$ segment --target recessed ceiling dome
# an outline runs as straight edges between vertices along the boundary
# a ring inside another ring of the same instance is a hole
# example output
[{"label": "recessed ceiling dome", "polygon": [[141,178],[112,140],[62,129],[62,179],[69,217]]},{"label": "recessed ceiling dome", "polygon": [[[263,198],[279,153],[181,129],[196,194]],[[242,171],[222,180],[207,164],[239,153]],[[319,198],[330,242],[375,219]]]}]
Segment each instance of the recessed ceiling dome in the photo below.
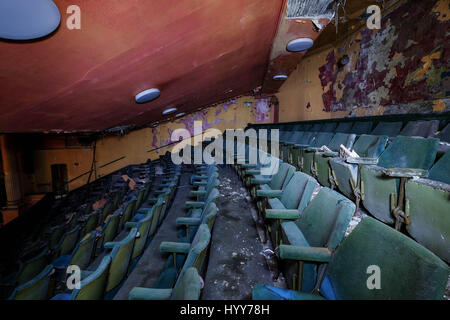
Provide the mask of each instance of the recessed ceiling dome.
[{"label": "recessed ceiling dome", "polygon": [[165,115],[175,112],[177,109],[176,107],[171,107],[173,108],[169,108],[163,111],[162,114]]},{"label": "recessed ceiling dome", "polygon": [[274,76],[273,75],[273,80],[285,80],[289,77],[287,75],[283,74],[279,74]]},{"label": "recessed ceiling dome", "polygon": [[312,39],[308,38],[299,38],[291,41],[287,44],[287,51],[294,52],[299,52],[304,51],[312,47],[314,43],[314,42]]},{"label": "recessed ceiling dome", "polygon": [[135,101],[138,103],[145,103],[154,100],[160,96],[160,90],[155,88],[153,88],[141,92],[135,96]]},{"label": "recessed ceiling dome", "polygon": [[0,38],[12,40],[30,40],[43,37],[51,33],[59,26],[61,18],[58,8],[52,0],[0,0]]}]

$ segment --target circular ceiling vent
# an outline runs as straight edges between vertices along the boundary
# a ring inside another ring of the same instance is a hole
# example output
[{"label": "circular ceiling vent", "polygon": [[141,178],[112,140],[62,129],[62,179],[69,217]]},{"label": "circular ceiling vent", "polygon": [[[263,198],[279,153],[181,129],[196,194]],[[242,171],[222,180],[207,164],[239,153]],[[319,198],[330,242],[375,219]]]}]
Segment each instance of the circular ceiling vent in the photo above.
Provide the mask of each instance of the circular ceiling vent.
[{"label": "circular ceiling vent", "polygon": [[280,81],[288,79],[288,76],[284,74],[280,74],[273,76],[273,80],[278,80]]},{"label": "circular ceiling vent", "polygon": [[52,0],[0,0],[0,38],[12,40],[28,40],[37,39],[48,35],[54,31],[59,26],[61,18],[58,8]]},{"label": "circular ceiling vent", "polygon": [[291,41],[287,44],[287,51],[294,52],[301,52],[306,50],[312,47],[314,43],[314,42],[312,39],[308,38],[299,38]]},{"label": "circular ceiling vent", "polygon": [[162,113],[164,115],[166,115],[174,112],[178,109],[176,107],[172,107],[172,108],[165,109]]},{"label": "circular ceiling vent", "polygon": [[141,92],[135,96],[135,101],[138,103],[145,103],[154,100],[160,96],[160,90],[155,88],[153,88]]}]

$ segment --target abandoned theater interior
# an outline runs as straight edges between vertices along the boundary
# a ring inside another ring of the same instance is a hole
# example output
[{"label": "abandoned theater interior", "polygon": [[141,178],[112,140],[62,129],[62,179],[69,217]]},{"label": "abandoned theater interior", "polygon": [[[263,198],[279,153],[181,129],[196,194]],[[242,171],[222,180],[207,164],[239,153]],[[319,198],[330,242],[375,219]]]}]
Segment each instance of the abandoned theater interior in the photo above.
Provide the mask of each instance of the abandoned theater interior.
[{"label": "abandoned theater interior", "polygon": [[95,0],[0,0],[0,300],[205,300],[253,300],[253,313],[260,312],[259,300],[450,300],[450,0]]}]

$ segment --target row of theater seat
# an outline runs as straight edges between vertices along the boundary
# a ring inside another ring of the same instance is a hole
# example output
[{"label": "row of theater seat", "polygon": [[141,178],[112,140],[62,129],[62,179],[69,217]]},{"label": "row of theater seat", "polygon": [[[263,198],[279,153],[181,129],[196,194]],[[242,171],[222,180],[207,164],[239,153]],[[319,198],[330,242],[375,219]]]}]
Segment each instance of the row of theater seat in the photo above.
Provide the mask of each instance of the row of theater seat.
[{"label": "row of theater seat", "polygon": [[[91,212],[91,203],[78,209],[60,228],[67,231],[59,239],[55,250],[53,236],[49,239],[47,248],[36,256],[20,264],[19,270],[6,278],[12,284],[17,285],[8,299],[47,299],[55,292],[55,284],[64,284],[66,276],[66,269],[68,265],[77,265],[82,271],[81,288],[68,293],[62,292],[56,295],[53,299],[91,299],[112,298],[147,246],[164,218],[167,208],[172,200],[179,180],[180,168],[172,165],[170,161],[166,161],[167,168],[161,178],[156,179],[151,168],[152,162],[146,164],[129,168],[126,173],[136,177],[136,181],[140,178],[147,177],[144,183],[138,183],[134,190],[128,190],[128,182],[109,184],[108,200],[104,206]],[[104,255],[103,259],[94,271],[86,271],[92,260],[99,255]],[[126,231],[130,230],[123,240],[113,241]],[[101,191],[98,195],[106,197]],[[52,235],[56,233],[51,227]],[[92,186],[86,186],[92,191]]]},{"label": "row of theater seat", "polygon": [[[316,178],[321,185],[337,190],[355,202],[358,208],[360,203],[371,215],[388,224],[395,226],[397,230],[406,230],[412,237],[446,261],[450,263],[450,219],[449,215],[450,181],[450,154],[448,146],[449,123],[438,135],[433,132],[439,124],[438,120],[409,122],[400,132],[402,123],[393,122],[379,123],[371,134],[362,134],[322,131],[306,131],[307,124],[299,129],[304,131],[280,131],[280,159],[293,165],[299,170]],[[437,138],[425,138],[417,136],[394,136],[395,132],[416,134],[420,132],[423,136],[447,137],[447,141],[442,141]],[[342,156],[341,146],[351,149],[359,156]],[[336,130],[342,129],[341,124],[333,123],[333,127],[337,126]],[[331,129],[326,123],[320,126],[324,129]],[[356,122],[353,127],[367,125],[364,121],[361,125]],[[393,125],[397,125],[397,132],[392,130]]]},{"label": "row of theater seat", "polygon": [[375,121],[366,120],[362,121],[356,118],[349,120],[350,119],[341,120],[337,119],[329,122],[323,120],[319,123],[312,123],[306,122],[299,124],[256,125],[250,127],[257,129],[277,129],[281,132],[292,132],[299,131],[320,132],[343,133],[353,133],[357,135],[367,134],[376,135],[385,135],[390,137],[394,137],[399,135],[406,136],[417,136],[427,138],[437,138],[444,143],[443,149],[447,149],[450,142],[450,124],[448,120],[437,120],[439,119],[428,120],[394,121],[379,120]]},{"label": "row of theater seat", "polygon": [[[274,245],[290,290],[285,290],[265,284],[254,286],[253,295],[254,299],[409,299],[442,299],[449,274],[448,265],[439,258],[446,259],[448,252],[449,193],[442,195],[443,184],[435,181],[430,186],[440,184],[425,197],[442,197],[439,204],[435,199],[434,207],[417,213],[413,210],[419,206],[413,198],[406,201],[407,215],[401,213],[401,208],[393,212],[408,219],[407,230],[414,235],[413,228],[426,228],[420,232],[431,237],[430,242],[421,241],[424,246],[384,223],[370,217],[364,218],[345,240],[344,234],[357,207],[352,200],[356,200],[358,182],[362,180],[362,203],[369,201],[378,205],[392,202],[395,209],[398,190],[392,190],[383,185],[373,190],[366,184],[374,185],[373,181],[365,180],[364,173],[350,175],[357,169],[377,172],[380,163],[385,165],[378,182],[392,184],[401,189],[406,183],[400,182],[407,173],[411,178],[431,167],[436,156],[438,140],[433,138],[376,136],[323,132],[293,131],[289,139],[281,133],[281,159],[267,155],[276,171],[261,176],[261,170],[270,166],[261,163],[253,164],[248,163],[248,155],[258,151],[246,145],[246,156],[242,158],[237,154],[235,169],[251,192]],[[359,141],[361,157],[339,157],[340,145],[351,148]],[[376,290],[367,285],[370,274],[378,266],[381,271],[382,287]],[[351,166],[347,178],[333,170],[332,161]],[[448,152],[435,163],[437,169],[448,164]],[[340,192],[340,180],[353,186],[350,193]],[[415,178],[406,182],[425,185],[423,179]],[[327,145],[329,150],[323,150],[322,145]],[[443,170],[439,179],[446,174]],[[436,221],[436,213],[441,220]],[[436,238],[444,238],[442,243]],[[369,210],[376,218],[380,217]],[[367,151],[363,154],[364,145]]]},{"label": "row of theater seat", "polygon": [[176,223],[178,228],[177,241],[172,242],[162,241],[159,246],[161,254],[168,255],[166,262],[152,288],[134,287],[129,293],[129,300],[166,300],[170,299],[181,300],[196,300],[200,298],[202,283],[201,277],[205,272],[207,264],[207,257],[215,219],[218,209],[215,203],[219,195],[217,187],[219,185],[218,170],[215,165],[198,165],[196,169],[196,173],[192,175],[190,181],[193,187],[189,194],[197,201],[189,201],[185,203],[187,211],[185,215],[177,218]]}]

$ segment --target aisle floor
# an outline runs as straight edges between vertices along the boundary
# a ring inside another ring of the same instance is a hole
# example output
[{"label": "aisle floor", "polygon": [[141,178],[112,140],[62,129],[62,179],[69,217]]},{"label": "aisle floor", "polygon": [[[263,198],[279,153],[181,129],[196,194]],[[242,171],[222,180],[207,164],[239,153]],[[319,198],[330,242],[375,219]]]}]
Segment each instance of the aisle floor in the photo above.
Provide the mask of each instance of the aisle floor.
[{"label": "aisle floor", "polygon": [[115,296],[113,300],[128,300],[128,295],[132,288],[137,286],[142,287],[151,288],[155,282],[163,268],[169,254],[161,254],[159,249],[161,241],[177,241],[176,219],[180,216],[184,215],[186,211],[185,206],[185,202],[190,200],[189,195],[191,188],[189,184],[189,178],[193,173],[188,167],[184,167],[182,171],[178,188],[174,196],[174,200],[168,212],[166,217],[156,233],[150,244],[131,273]]},{"label": "aisle floor", "polygon": [[219,213],[216,219],[212,236],[208,266],[205,278],[205,285],[200,299],[209,300],[219,299],[234,300],[251,299],[252,288],[256,283],[273,284],[272,276],[265,259],[261,253],[264,247],[260,240],[253,216],[256,212],[256,208],[244,186],[232,168],[220,166],[219,173],[220,184],[219,189],[221,194],[217,202]]}]

